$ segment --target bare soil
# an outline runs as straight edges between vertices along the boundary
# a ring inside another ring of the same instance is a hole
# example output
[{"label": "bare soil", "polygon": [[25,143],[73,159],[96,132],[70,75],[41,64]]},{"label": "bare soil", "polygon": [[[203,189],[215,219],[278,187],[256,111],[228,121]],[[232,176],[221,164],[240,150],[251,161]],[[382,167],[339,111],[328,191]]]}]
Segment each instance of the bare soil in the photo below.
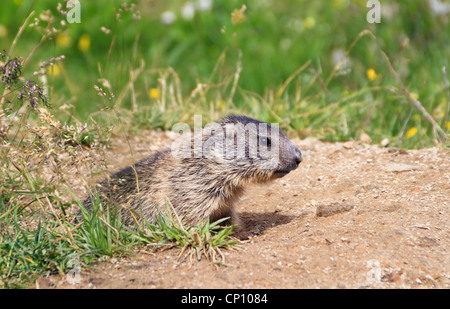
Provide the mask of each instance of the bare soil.
[{"label": "bare soil", "polygon": [[[327,143],[312,139],[292,141],[303,151],[304,159],[297,170],[268,185],[251,187],[237,209],[247,225],[243,233],[250,237],[239,244],[240,249],[222,250],[227,266],[216,266],[204,258],[200,261],[187,259],[179,262],[179,249],[152,252],[151,250],[138,252],[133,257],[113,258],[97,263],[95,269],[82,269],[79,284],[70,284],[63,275],[38,280],[39,287],[79,288],[450,288],[450,157],[448,151],[437,148],[414,150],[393,149],[354,141],[342,143]],[[139,159],[170,144],[171,134],[152,132],[130,140],[135,159]],[[116,139],[107,156],[112,172],[133,162],[125,139]]]}]

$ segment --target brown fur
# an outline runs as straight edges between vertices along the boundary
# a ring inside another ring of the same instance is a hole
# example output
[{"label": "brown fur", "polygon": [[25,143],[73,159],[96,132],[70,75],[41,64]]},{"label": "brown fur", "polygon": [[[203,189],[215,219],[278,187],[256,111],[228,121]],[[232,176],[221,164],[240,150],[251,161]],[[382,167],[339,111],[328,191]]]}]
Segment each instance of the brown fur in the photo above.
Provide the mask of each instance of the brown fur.
[{"label": "brown fur", "polygon": [[[302,159],[301,153],[282,132],[269,126],[270,134],[278,134],[280,147],[278,158],[248,158],[248,148],[244,158],[225,159],[220,157],[180,158],[177,154],[170,150],[158,152],[114,174],[107,180],[100,183],[97,188],[102,204],[120,210],[123,223],[129,226],[134,226],[137,219],[141,225],[144,218],[154,224],[154,219],[160,212],[167,209],[167,202],[185,224],[194,224],[209,218],[211,222],[226,217],[232,218],[232,222],[239,225],[240,223],[234,207],[242,196],[246,185],[253,183],[264,183],[283,176],[298,166]],[[223,127],[227,124],[248,123],[260,124],[262,122],[243,116],[230,116],[223,119],[219,124]],[[84,206],[90,211],[92,207],[93,196],[88,196],[84,202]],[[279,161],[276,167],[267,168],[267,163],[273,159]],[[202,145],[211,135],[206,134],[202,140]],[[191,142],[191,152],[194,148],[195,143]]]}]

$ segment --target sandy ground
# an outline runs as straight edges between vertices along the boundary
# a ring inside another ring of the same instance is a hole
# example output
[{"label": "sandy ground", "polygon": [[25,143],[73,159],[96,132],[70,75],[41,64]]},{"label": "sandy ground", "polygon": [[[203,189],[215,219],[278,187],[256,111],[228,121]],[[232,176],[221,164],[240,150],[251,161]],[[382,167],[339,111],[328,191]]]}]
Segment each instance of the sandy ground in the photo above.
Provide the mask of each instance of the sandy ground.
[{"label": "sandy ground", "polygon": [[[326,143],[313,139],[293,139],[294,143],[303,151],[304,159],[297,170],[268,185],[251,187],[237,209],[248,226],[245,232],[252,237],[240,243],[240,249],[223,251],[228,266],[215,267],[208,259],[178,262],[179,249],[174,249],[153,253],[149,250],[127,258],[113,258],[98,263],[94,269],[81,269],[79,284],[70,284],[63,275],[38,280],[39,287],[76,288],[450,288],[450,153],[436,148],[417,150],[403,150],[363,144],[359,142]],[[163,133],[151,133],[130,139],[137,160],[168,143],[170,136]],[[118,139],[107,153],[111,166],[117,169],[132,162],[125,141]]]}]

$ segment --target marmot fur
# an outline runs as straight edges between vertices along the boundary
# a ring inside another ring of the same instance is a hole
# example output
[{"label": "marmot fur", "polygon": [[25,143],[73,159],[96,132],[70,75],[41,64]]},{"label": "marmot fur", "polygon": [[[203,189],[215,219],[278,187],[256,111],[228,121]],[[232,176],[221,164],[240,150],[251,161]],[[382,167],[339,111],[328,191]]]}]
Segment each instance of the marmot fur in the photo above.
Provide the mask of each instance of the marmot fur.
[{"label": "marmot fur", "polygon": [[[302,159],[302,154],[277,127],[245,116],[227,116],[213,126],[206,126],[201,131],[200,142],[196,144],[196,134],[187,137],[189,149],[183,151],[169,150],[160,151],[134,164],[119,171],[96,186],[97,195],[90,195],[82,202],[87,210],[91,211],[93,202],[98,195],[103,206],[120,212],[123,224],[133,227],[138,219],[140,225],[146,220],[152,224],[160,212],[168,209],[167,203],[172,204],[171,208],[184,223],[191,225],[208,219],[212,222],[225,217],[230,217],[232,223],[239,225],[239,219],[235,211],[235,205],[243,194],[245,186],[252,183],[264,183],[282,177],[297,168]],[[231,143],[232,147],[227,148]]]}]

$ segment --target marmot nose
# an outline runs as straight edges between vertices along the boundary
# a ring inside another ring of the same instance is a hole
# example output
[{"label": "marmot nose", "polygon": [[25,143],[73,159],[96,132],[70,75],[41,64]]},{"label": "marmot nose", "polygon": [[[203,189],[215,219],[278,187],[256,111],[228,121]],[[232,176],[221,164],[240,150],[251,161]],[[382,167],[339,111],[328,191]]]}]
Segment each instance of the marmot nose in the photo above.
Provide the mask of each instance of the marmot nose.
[{"label": "marmot nose", "polygon": [[297,165],[297,166],[302,162],[303,158],[301,151],[297,148],[295,150],[295,161]]}]

